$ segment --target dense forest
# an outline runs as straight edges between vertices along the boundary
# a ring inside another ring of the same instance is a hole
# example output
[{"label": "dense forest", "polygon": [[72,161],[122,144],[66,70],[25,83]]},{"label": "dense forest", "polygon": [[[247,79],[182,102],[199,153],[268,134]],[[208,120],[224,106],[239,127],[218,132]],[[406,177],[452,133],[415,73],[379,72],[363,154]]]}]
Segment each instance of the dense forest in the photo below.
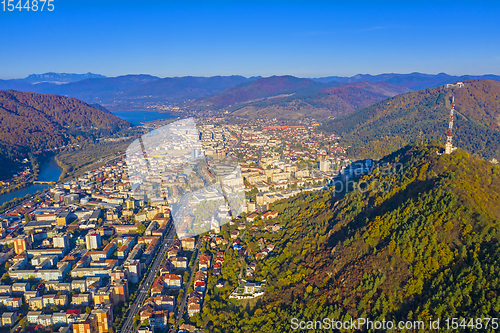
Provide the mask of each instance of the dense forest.
[{"label": "dense forest", "polygon": [[[268,286],[266,294],[256,302],[228,300],[229,286],[215,292],[209,290],[202,314],[193,318],[210,332],[292,332],[292,319],[311,321],[327,318],[344,321],[364,317],[372,320],[417,321],[441,320],[441,331],[472,331],[469,318],[498,318],[500,310],[500,245],[500,167],[473,156],[460,149],[450,155],[435,154],[442,147],[428,143],[408,145],[383,159],[367,174],[360,176],[347,193],[336,193],[328,190],[304,195],[273,204],[270,209],[279,211],[279,216],[276,220],[282,227],[278,235],[257,233],[250,238],[269,237],[275,246],[272,254],[258,262],[255,280],[267,279]],[[224,277],[232,284],[246,259],[230,251],[226,256]],[[460,326],[455,330],[446,330],[445,318],[459,318]],[[428,327],[419,331],[429,331]]]},{"label": "dense forest", "polygon": [[464,88],[451,88],[439,87],[396,96],[359,110],[348,115],[331,120],[323,125],[321,129],[341,135],[344,144],[352,146],[347,152],[353,157],[379,157],[400,148],[418,138],[435,139],[444,142],[447,132],[451,101],[451,96],[455,96],[456,110],[454,125],[454,145],[488,159],[495,158],[500,161],[500,82],[488,80],[466,80]]},{"label": "dense forest", "polygon": [[28,92],[10,91],[0,91],[0,161],[3,161],[0,173],[3,176],[7,175],[15,159],[25,157],[29,153],[38,153],[45,150],[73,143],[75,144],[87,138],[94,138],[111,134],[119,130],[129,127],[130,123],[119,118],[105,110],[95,108],[77,99],[54,95],[45,95]]}]

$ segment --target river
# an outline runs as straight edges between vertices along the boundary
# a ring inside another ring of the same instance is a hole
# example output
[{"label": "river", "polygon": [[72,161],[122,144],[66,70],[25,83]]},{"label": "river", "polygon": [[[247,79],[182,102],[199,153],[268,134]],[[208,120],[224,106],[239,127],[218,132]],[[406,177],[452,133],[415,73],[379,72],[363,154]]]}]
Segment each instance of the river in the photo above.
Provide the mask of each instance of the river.
[{"label": "river", "polygon": [[[132,123],[133,125],[137,126],[141,125],[141,122],[158,120],[161,119],[167,119],[176,117],[168,113],[164,113],[153,111],[113,111],[112,113],[117,116]],[[52,181],[57,182],[61,174],[61,170],[56,162],[54,158],[53,158],[41,164],[40,168],[41,168],[38,180],[41,181]],[[38,190],[42,190],[50,187],[49,185],[41,184],[33,184],[24,188],[1,195],[0,196],[0,205],[13,199],[23,197],[28,194],[36,193]]]},{"label": "river", "polygon": [[140,126],[141,122],[152,121],[156,120],[163,119],[175,118],[176,117],[168,113],[165,113],[153,111],[110,111],[115,115],[120,118],[121,118],[130,122],[136,126]]},{"label": "river", "polygon": [[[38,179],[40,181],[52,181],[57,182],[61,174],[61,170],[53,157],[51,159],[44,162],[40,166],[40,171]],[[28,194],[32,194],[37,192],[38,190],[42,190],[50,187],[50,185],[42,184],[33,184],[24,188],[7,193],[0,196],[0,205],[11,200],[15,198],[19,198],[23,197]]]}]

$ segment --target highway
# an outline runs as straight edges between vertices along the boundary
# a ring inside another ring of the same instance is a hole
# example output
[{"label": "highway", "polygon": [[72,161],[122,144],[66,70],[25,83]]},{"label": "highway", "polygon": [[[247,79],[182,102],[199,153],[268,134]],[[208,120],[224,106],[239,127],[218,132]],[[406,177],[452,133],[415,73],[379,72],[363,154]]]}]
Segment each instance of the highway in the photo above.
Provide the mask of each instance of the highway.
[{"label": "highway", "polygon": [[127,318],[121,328],[121,332],[126,333],[133,331],[133,318],[138,314],[141,307],[155,278],[155,276],[165,256],[165,254],[169,247],[172,245],[175,233],[175,228],[172,224],[170,230],[166,237],[164,242],[156,256],[156,257],[148,272],[147,271],[147,276],[138,290],[139,291],[133,303],[130,307],[128,313]]}]

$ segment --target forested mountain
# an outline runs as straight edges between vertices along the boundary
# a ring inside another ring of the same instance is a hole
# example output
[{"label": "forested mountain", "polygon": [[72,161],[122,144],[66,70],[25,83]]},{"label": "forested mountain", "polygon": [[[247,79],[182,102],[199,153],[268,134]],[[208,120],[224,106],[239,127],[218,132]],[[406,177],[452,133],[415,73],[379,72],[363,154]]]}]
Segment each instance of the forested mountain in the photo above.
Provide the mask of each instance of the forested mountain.
[{"label": "forested mountain", "polygon": [[312,90],[302,90],[253,102],[243,107],[237,108],[232,115],[266,118],[270,119],[275,118],[300,118],[306,116],[326,117],[331,116],[338,116],[346,114],[363,107],[399,94],[411,91],[404,87],[397,87],[383,82],[379,83],[373,83],[365,81],[352,83],[330,84],[336,86]]},{"label": "forested mountain", "polygon": [[328,85],[297,77],[287,75],[285,76],[273,76],[259,79],[237,85],[198,102],[202,105],[208,105],[216,107],[226,107],[243,103],[247,103],[273,96],[293,94],[305,89],[309,91],[318,91],[324,88],[328,87]]},{"label": "forested mountain", "polygon": [[11,159],[29,152],[35,153],[47,149],[62,146],[80,137],[97,136],[113,133],[121,129],[129,127],[130,123],[115,116],[109,112],[97,109],[77,99],[53,95],[46,95],[28,92],[11,91],[0,91],[0,154],[5,158]]},{"label": "forested mountain", "polygon": [[345,144],[353,146],[349,149],[350,156],[365,157],[363,156],[379,157],[397,149],[418,138],[445,140],[447,132],[451,102],[451,97],[455,95],[456,111],[454,126],[454,145],[465,149],[488,159],[495,158],[500,161],[500,82],[488,80],[467,80],[463,88],[447,88],[443,87],[433,88],[396,96],[325,123],[322,128],[327,131],[341,135]]},{"label": "forested mountain", "polygon": [[[229,284],[215,293],[209,288],[202,314],[194,317],[195,322],[213,332],[293,332],[292,318],[307,322],[324,319],[347,321],[363,317],[372,320],[399,321],[406,320],[427,322],[441,318],[440,331],[446,331],[445,318],[467,318],[467,325],[470,318],[497,318],[500,310],[500,167],[458,150],[450,155],[435,154],[440,147],[427,143],[420,145],[410,145],[386,157],[345,194],[321,191],[274,203],[269,209],[278,211],[279,215],[272,223],[279,223],[282,229],[274,234],[264,231],[247,231],[248,235],[244,240],[250,251],[246,258],[227,249],[222,274]],[[255,281],[267,280],[266,294],[257,302],[228,300],[228,294],[234,287],[241,267],[252,260],[259,249],[258,242],[262,237],[275,246],[267,257],[258,261],[255,273]],[[461,332],[476,331],[464,325],[455,330]],[[226,226],[222,236],[227,236],[235,226]],[[431,330],[427,327],[416,331],[426,332]],[[317,327],[315,331],[329,331]]]}]

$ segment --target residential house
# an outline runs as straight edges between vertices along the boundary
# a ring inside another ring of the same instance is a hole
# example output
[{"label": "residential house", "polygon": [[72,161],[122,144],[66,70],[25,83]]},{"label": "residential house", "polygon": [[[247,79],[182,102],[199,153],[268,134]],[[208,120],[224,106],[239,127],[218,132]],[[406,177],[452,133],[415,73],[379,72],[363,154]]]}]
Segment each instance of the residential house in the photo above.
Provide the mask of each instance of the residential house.
[{"label": "residential house", "polygon": [[54,305],[55,305],[55,299],[57,295],[53,294],[42,295],[43,305],[45,307],[50,307]]},{"label": "residential house", "polygon": [[38,317],[42,315],[42,311],[29,311],[26,316],[28,323],[36,325],[37,323],[38,325]]},{"label": "residential house", "polygon": [[38,317],[38,325],[44,326],[51,326],[52,324],[52,315],[50,314],[43,314]]},{"label": "residential house", "polygon": [[30,291],[30,283],[28,282],[17,282],[19,283],[14,283],[12,286],[12,291],[13,295],[23,295],[28,291]]},{"label": "residential house", "polygon": [[262,215],[263,220],[264,219],[268,219],[275,218],[278,216],[278,212],[276,211],[268,211]]},{"label": "residential house", "polygon": [[246,218],[247,222],[253,222],[259,215],[257,213],[253,213],[249,215]]},{"label": "residential house", "polygon": [[67,324],[67,320],[66,311],[61,311],[59,312],[54,312],[52,315],[52,321],[53,325],[65,325]]},{"label": "residential house", "polygon": [[66,307],[68,304],[68,295],[62,294],[60,295],[56,295],[54,299],[54,304],[57,306],[62,307]]},{"label": "residential house", "polygon": [[200,304],[193,303],[189,303],[191,304],[188,304],[188,315],[191,317],[199,313],[200,313]]},{"label": "residential house", "polygon": [[194,289],[197,291],[202,292],[204,292],[206,287],[206,283],[203,281],[196,281],[194,285]]},{"label": "residential house", "polygon": [[76,294],[72,296],[71,305],[74,306],[86,306],[90,305],[90,302],[91,298],[89,293],[84,293],[80,294]]},{"label": "residential house", "polygon": [[13,287],[10,285],[0,285],[0,295],[5,296],[11,296],[13,292]]},{"label": "residential house", "polygon": [[43,309],[44,305],[43,304],[43,298],[39,296],[35,297],[31,297],[28,302],[29,308],[33,310],[38,310]]},{"label": "residential house", "polygon": [[149,319],[150,325],[154,326],[155,327],[167,327],[168,325],[168,311],[166,310],[160,310],[158,311],[153,311],[152,315]]},{"label": "residential house", "polygon": [[195,239],[191,237],[186,237],[188,238],[184,238],[181,240],[183,249],[188,250],[186,251],[191,251],[195,249],[195,243],[196,243]]},{"label": "residential house", "polygon": [[87,287],[86,280],[73,280],[71,283],[71,288],[73,292],[81,293],[86,292]]},{"label": "residential house", "polygon": [[182,286],[182,277],[181,275],[173,274],[167,274],[163,276],[163,279],[167,286],[171,288],[181,288]]},{"label": "residential house", "polygon": [[187,258],[185,257],[175,257],[171,258],[171,261],[174,266],[175,267],[179,269],[186,269],[187,267]]}]

